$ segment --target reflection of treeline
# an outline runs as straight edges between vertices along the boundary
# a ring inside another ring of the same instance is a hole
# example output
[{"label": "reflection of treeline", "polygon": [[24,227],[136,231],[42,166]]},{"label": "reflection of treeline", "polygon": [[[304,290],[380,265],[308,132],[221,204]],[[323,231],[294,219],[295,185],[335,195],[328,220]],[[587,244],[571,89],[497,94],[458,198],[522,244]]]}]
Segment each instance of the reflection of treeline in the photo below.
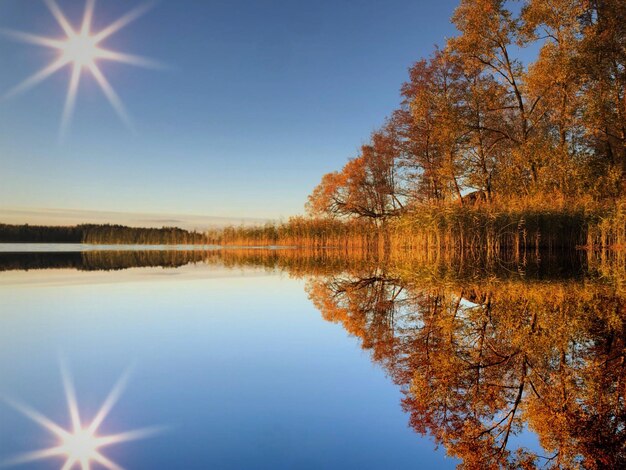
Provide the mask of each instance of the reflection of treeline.
[{"label": "reflection of treeline", "polygon": [[[626,293],[609,284],[581,279],[543,281],[493,277],[445,279],[406,272],[403,276],[379,269],[310,279],[307,288],[309,296],[326,320],[339,323],[367,349],[404,393],[403,407],[410,416],[410,424],[417,432],[430,435],[451,455],[461,459],[463,468],[624,468],[626,464]],[[521,447],[512,438],[526,428],[537,434],[543,453]]]},{"label": "reflection of treeline", "polygon": [[104,224],[105,225],[87,224],[75,226],[50,226],[14,225],[0,224],[0,243],[79,243],[102,244],[207,244],[207,239],[204,234],[193,231],[189,231],[174,227],[152,228],[143,228]]},{"label": "reflection of treeline", "polygon": [[20,253],[6,252],[0,252],[0,271],[19,270],[52,269],[73,269],[85,271],[116,270],[138,267],[153,267],[176,268],[192,263],[207,262],[217,256],[213,251],[169,251],[159,250],[143,251],[125,250],[123,251],[95,251],[51,253],[29,252]]},{"label": "reflection of treeline", "polygon": [[376,262],[376,258],[372,258],[357,249],[351,256],[344,252],[334,254],[330,252],[317,250],[273,249],[223,249],[221,250],[94,250],[79,252],[0,252],[0,271],[47,269],[73,269],[86,271],[105,270],[116,270],[137,267],[153,267],[176,268],[192,263],[200,263],[208,265],[218,265],[230,268],[261,268],[269,270],[279,269],[296,276],[331,274],[362,266],[369,266]]},{"label": "reflection of treeline", "polygon": [[[545,466],[549,468],[624,468],[626,464],[626,311],[626,258],[622,252],[587,252],[567,253],[567,257],[532,253],[524,257],[501,258],[465,256],[447,252],[367,252],[357,248],[353,250],[289,249],[224,249],[204,251],[130,251],[67,253],[0,253],[0,270],[60,267],[89,270],[152,266],[176,267],[192,263],[238,268],[248,267],[284,271],[296,277],[306,277],[307,294],[326,320],[341,324],[349,334],[355,336],[404,393],[403,406],[415,431],[431,435],[449,454],[462,459],[466,468],[535,468]],[[517,447],[513,436],[527,428],[536,434],[545,453]]]},{"label": "reflection of treeline", "polygon": [[82,259],[82,254],[78,252],[47,253],[39,252],[21,253],[5,252],[0,252],[0,271],[23,270],[48,269],[81,269],[83,264]]},{"label": "reflection of treeline", "polygon": [[[223,248],[206,250],[95,250],[59,253],[27,252],[22,253],[0,252],[0,270],[15,270],[69,268],[84,270],[109,270],[136,267],[177,267],[192,263],[223,266],[231,268],[259,268],[284,271],[296,277],[332,275],[345,272],[358,273],[374,269],[382,269],[402,278],[420,276],[452,281],[468,278],[519,278],[530,279],[579,277],[585,275],[588,265],[607,279],[614,277],[621,278],[615,256],[611,256],[601,253],[591,259],[588,252],[577,252],[538,256],[533,253],[524,258],[514,257],[482,258],[435,252],[367,251],[357,248],[350,250],[326,249],[311,249]],[[622,258],[620,266],[625,266]]]}]

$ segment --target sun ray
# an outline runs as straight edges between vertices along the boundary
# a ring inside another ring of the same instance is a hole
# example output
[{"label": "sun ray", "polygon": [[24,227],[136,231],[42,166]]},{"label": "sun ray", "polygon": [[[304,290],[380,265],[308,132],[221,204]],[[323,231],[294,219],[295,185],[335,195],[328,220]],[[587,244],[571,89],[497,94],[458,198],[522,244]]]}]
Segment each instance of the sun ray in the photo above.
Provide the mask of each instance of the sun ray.
[{"label": "sun ray", "polygon": [[155,2],[147,2],[133,9],[93,36],[96,44],[101,42],[121,29],[125,27],[142,16],[154,6]]},{"label": "sun ray", "polygon": [[25,416],[30,419],[61,439],[66,439],[69,435],[69,433],[41,413],[26,405],[17,401],[8,398],[4,398],[4,401],[10,406]]},{"label": "sun ray", "polygon": [[74,30],[67,19],[58,5],[55,0],[43,0],[67,36],[68,37],[72,37],[76,35]]},{"label": "sun ray", "polygon": [[75,30],[55,0],[43,0],[65,34],[65,38],[59,39],[8,29],[0,29],[0,34],[15,40],[59,50],[59,57],[51,63],[27,78],[0,97],[0,101],[17,95],[39,84],[65,66],[72,66],[68,88],[65,98],[61,120],[59,140],[63,141],[71,123],[75,108],[83,71],[89,70],[117,114],[128,129],[133,130],[132,122],[121,99],[99,66],[99,60],[120,63],[147,68],[158,69],[165,68],[163,64],[146,57],[100,48],[98,44],[139,18],[155,5],[154,1],[142,4],[131,10],[99,32],[92,32],[93,22],[96,6],[96,0],[86,0],[81,24]]},{"label": "sun ray", "polygon": [[130,431],[108,436],[100,437],[95,440],[98,447],[105,447],[125,442],[141,440],[155,436],[165,431],[165,427],[149,427],[136,430]]},{"label": "sun ray", "polygon": [[34,462],[43,460],[55,457],[63,456],[65,452],[63,448],[59,446],[26,453],[17,456],[7,461],[3,462],[0,466],[3,467],[21,465]]},{"label": "sun ray", "polygon": [[62,140],[67,133],[73,115],[79,83],[82,72],[82,65],[78,64],[74,64],[64,107],[61,126],[61,132],[60,136]]},{"label": "sun ray", "polygon": [[61,371],[66,400],[71,420],[73,431],[76,432],[82,428],[76,395],[72,377],[65,363],[61,363]]},{"label": "sun ray", "polygon": [[67,460],[61,470],[70,470],[73,468],[77,461],[77,459],[71,459],[71,458]]},{"label": "sun ray", "polygon": [[129,129],[132,129],[132,122],[121,100],[106,78],[95,63],[89,64],[89,70],[96,80],[108,100],[120,118]]},{"label": "sun ray", "polygon": [[58,71],[70,62],[66,57],[61,57],[44,68],[32,75],[10,90],[4,94],[3,99],[6,99],[14,97],[34,87]]},{"label": "sun ray", "polygon": [[65,46],[63,41],[50,38],[33,34],[15,30],[2,28],[0,29],[0,33],[15,40],[31,44],[57,49],[61,49]]},{"label": "sun ray", "polygon": [[72,378],[66,366],[62,362],[61,372],[66,399],[68,405],[72,423],[72,431],[66,431],[38,412],[25,405],[5,398],[4,400],[11,406],[57,437],[59,441],[57,446],[26,453],[19,455],[4,463],[0,463],[0,467],[19,465],[59,457],[66,458],[61,470],[74,470],[77,466],[82,470],[91,470],[93,465],[98,464],[108,470],[123,470],[121,467],[106,457],[100,450],[105,447],[150,437],[165,431],[164,427],[155,427],[143,428],[106,436],[97,436],[97,429],[106,418],[120,397],[128,381],[130,374],[130,368],[125,372],[116,383],[88,428],[82,428],[76,396]]},{"label": "sun ray", "polygon": [[152,59],[146,57],[118,52],[105,49],[98,49],[97,54],[97,58],[141,67],[158,69],[165,68],[165,65]]},{"label": "sun ray", "polygon": [[91,28],[92,23],[96,0],[86,0],[85,10],[84,13],[83,22],[81,28],[81,34],[86,36],[90,34]]},{"label": "sun ray", "polygon": [[111,411],[119,399],[126,387],[130,376],[131,370],[129,369],[122,375],[109,394],[87,430],[91,433],[95,433]]},{"label": "sun ray", "polygon": [[93,460],[98,463],[104,467],[108,470],[124,470],[124,469],[103,455],[99,453],[97,453],[93,456]]}]

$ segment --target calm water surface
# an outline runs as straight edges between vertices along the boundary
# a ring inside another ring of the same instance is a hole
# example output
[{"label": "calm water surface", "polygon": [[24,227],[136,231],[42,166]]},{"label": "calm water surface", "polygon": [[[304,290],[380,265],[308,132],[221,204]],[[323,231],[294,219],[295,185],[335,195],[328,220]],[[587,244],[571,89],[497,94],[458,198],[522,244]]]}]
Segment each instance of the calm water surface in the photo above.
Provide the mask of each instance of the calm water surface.
[{"label": "calm water surface", "polygon": [[[0,321],[0,394],[21,400],[66,428],[70,425],[60,374],[59,358],[64,357],[74,378],[81,413],[88,422],[122,373],[132,364],[133,368],[126,390],[102,426],[102,434],[112,434],[148,426],[165,426],[163,431],[149,438],[108,447],[102,452],[123,467],[133,469],[282,468],[398,468],[418,462],[429,466],[454,467],[453,461],[433,449],[431,440],[414,435],[400,406],[401,393],[341,326],[324,321],[306,295],[305,280],[257,267],[229,269],[219,265],[198,264],[171,269],[148,267],[111,271],[80,271],[70,268],[0,271],[1,316]],[[0,460],[55,445],[55,437],[5,403],[0,404]],[[23,466],[27,468],[60,468],[64,460],[56,458]],[[65,257],[71,266],[73,256]]]},{"label": "calm water surface", "polygon": [[[62,365],[72,375],[82,426],[87,427],[122,374],[130,370],[125,388],[97,431],[101,437],[141,429],[100,450],[105,457],[126,469],[283,468],[454,468],[462,461],[475,468],[502,464],[610,466],[624,459],[624,288],[614,266],[607,271],[576,261],[499,264],[487,268],[431,261],[346,259],[327,253],[301,253],[291,250],[133,251],[74,251],[63,249],[25,253],[0,252],[0,437],[0,462],[10,462],[34,451],[58,446],[61,440],[42,425],[26,405],[65,429],[72,430],[61,371]],[[57,469],[64,466],[68,454],[25,463],[16,468]]]}]

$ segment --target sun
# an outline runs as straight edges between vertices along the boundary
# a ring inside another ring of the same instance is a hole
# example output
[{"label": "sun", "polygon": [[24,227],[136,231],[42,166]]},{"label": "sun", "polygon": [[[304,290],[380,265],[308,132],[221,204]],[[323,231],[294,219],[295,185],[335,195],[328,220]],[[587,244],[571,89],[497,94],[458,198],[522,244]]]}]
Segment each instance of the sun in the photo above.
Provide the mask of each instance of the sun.
[{"label": "sun", "polygon": [[94,433],[87,429],[80,429],[75,433],[68,436],[63,440],[62,448],[65,454],[78,461],[91,461],[97,458],[98,450],[98,440]]},{"label": "sun", "polygon": [[89,66],[97,59],[99,52],[97,45],[93,37],[87,34],[80,34],[67,39],[62,48],[62,54],[64,59],[77,65],[82,67]]},{"label": "sun", "polygon": [[11,406],[52,434],[57,441],[56,445],[48,448],[23,454],[3,463],[1,467],[25,464],[48,459],[60,458],[65,461],[60,470],[91,470],[95,464],[110,470],[124,470],[120,466],[105,456],[103,449],[109,446],[135,440],[147,438],[164,430],[161,428],[146,428],[110,435],[99,436],[98,430],[120,397],[128,379],[128,373],[124,374],[107,397],[99,411],[88,425],[84,425],[81,418],[75,391],[72,380],[66,367],[62,366],[62,373],[64,386],[71,422],[71,430],[66,430],[37,411],[26,405],[12,400],[5,400]]},{"label": "sun", "polygon": [[45,67],[35,73],[7,92],[3,97],[7,98],[12,97],[30,89],[65,67],[71,67],[71,73],[62,116],[60,137],[63,138],[68,129],[73,113],[80,81],[84,72],[88,72],[98,84],[111,105],[124,123],[131,129],[131,121],[122,101],[103,73],[100,65],[100,61],[112,61],[131,65],[156,68],[162,66],[155,61],[143,57],[106,49],[101,45],[105,40],[144,14],[152,5],[151,3],[140,5],[98,32],[92,32],[92,23],[96,4],[96,0],[86,0],[85,9],[82,22],[78,30],[72,26],[55,0],[43,0],[65,34],[63,38],[46,37],[14,30],[0,29],[0,32],[15,40],[53,49],[58,52],[56,59]]}]

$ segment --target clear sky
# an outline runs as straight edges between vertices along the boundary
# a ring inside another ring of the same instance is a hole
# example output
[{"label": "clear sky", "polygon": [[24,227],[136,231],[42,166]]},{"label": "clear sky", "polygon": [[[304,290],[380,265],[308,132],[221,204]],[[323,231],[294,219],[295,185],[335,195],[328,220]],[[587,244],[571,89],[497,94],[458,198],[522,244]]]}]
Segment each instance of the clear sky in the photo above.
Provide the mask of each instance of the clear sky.
[{"label": "clear sky", "polygon": [[[150,57],[168,65],[161,71],[101,62],[102,69],[129,111],[135,128],[132,132],[122,124],[93,79],[88,75],[81,81],[74,118],[68,136],[59,143],[61,116],[71,70],[66,67],[27,93],[0,102],[0,219],[3,210],[56,209],[164,214],[188,214],[225,217],[284,218],[302,212],[308,194],[326,172],[340,168],[399,102],[399,89],[412,62],[428,54],[455,31],[449,20],[457,0],[322,0],[305,2],[292,0],[161,0],[146,14],[106,41],[108,48]],[[0,35],[0,96],[54,58],[54,50],[21,43]],[[64,36],[42,0],[0,0],[0,26],[48,36]],[[132,0],[98,0],[93,29],[97,31],[142,2]],[[79,26],[85,5],[82,0],[56,0],[75,26]]]}]

